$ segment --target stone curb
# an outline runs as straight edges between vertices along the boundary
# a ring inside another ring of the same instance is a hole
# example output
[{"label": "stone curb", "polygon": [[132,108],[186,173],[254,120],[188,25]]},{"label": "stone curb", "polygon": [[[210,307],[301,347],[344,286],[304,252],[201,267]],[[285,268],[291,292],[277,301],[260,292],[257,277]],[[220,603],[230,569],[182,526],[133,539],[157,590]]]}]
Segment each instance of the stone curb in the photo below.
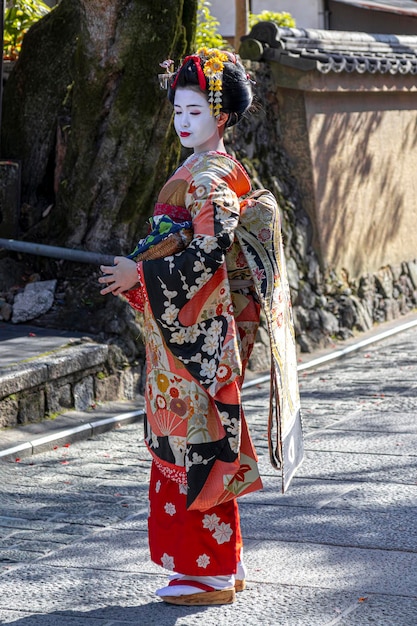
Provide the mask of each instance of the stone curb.
[{"label": "stone curb", "polygon": [[60,429],[51,434],[33,438],[18,444],[9,446],[2,450],[0,448],[0,461],[12,461],[48,450],[57,445],[76,442],[118,427],[122,424],[127,424],[142,420],[145,413],[143,409],[138,410],[121,413],[111,417],[97,419],[78,424],[69,428]]},{"label": "stone curb", "polygon": [[[117,427],[121,424],[126,424],[142,420],[145,414],[143,408],[132,411],[119,413],[115,416],[89,420],[91,413],[87,413],[77,420],[77,425],[69,428],[59,429],[53,434],[31,438],[21,443],[0,449],[0,461],[16,461],[16,459],[26,457],[46,450],[60,443],[69,443],[81,440]],[[396,320],[383,325],[385,330],[381,330],[381,327],[366,334],[364,338],[359,340],[356,338],[344,343],[342,348],[325,351],[318,356],[312,356],[298,365],[298,371],[315,368],[330,361],[340,359],[352,352],[417,326],[417,313],[406,317],[409,321]],[[243,391],[257,385],[268,382],[270,374],[264,374],[260,376],[253,375],[243,386]]]}]

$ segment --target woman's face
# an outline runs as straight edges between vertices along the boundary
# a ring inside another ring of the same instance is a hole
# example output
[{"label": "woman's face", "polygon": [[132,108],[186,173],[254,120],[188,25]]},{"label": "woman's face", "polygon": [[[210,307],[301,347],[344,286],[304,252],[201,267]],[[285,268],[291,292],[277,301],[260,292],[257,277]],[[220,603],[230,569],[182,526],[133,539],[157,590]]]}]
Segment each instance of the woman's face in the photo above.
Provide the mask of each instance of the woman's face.
[{"label": "woman's face", "polygon": [[205,95],[197,89],[189,88],[177,88],[175,92],[174,107],[174,126],[182,145],[187,148],[193,148],[195,152],[203,152],[218,149],[220,139],[219,135],[217,119],[211,115],[208,101]]}]

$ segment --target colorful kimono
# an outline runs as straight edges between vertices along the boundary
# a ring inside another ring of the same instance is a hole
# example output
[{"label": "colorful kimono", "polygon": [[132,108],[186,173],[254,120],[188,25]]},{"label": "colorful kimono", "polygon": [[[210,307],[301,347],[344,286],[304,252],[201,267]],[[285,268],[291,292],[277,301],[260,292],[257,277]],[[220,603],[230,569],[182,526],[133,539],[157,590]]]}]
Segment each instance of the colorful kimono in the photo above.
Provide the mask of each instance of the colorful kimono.
[{"label": "colorful kimono", "polygon": [[[151,559],[168,569],[192,576],[215,576],[235,573],[240,556],[241,540],[237,497],[262,488],[255,452],[242,409],[241,391],[244,375],[259,324],[260,304],[265,298],[254,277],[254,256],[239,227],[241,199],[251,188],[247,174],[240,164],[225,153],[210,152],[192,155],[171,177],[159,195],[157,207],[162,207],[165,215],[172,206],[173,218],[179,212],[183,220],[187,210],[192,221],[193,237],[188,246],[178,254],[138,262],[138,272],[141,289],[139,300],[144,312],[147,365],[145,439],[153,460],[149,493],[150,511],[148,524]],[[135,291],[126,296],[135,307]],[[298,398],[298,386],[293,397]]]}]

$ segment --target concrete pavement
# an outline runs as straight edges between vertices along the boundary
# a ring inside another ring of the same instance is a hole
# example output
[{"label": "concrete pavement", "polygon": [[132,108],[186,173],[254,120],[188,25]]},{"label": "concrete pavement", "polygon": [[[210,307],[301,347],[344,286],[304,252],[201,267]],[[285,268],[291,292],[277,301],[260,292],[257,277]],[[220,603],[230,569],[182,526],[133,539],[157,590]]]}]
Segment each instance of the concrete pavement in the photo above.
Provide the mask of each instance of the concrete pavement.
[{"label": "concrete pavement", "polygon": [[267,383],[248,387],[244,393],[246,411],[259,455],[265,490],[241,499],[241,515],[248,575],[247,588],[232,606],[189,608],[165,605],[152,594],[165,581],[164,571],[149,561],[146,534],[148,455],[142,443],[141,423],[127,424],[104,434],[92,433],[89,439],[72,443],[61,441],[40,454],[0,463],[0,623],[22,626],[197,626],[368,626],[416,626],[417,615],[417,328],[413,328],[340,359],[300,373],[307,457],[287,495],[280,496],[278,474],[269,466],[266,437]]}]

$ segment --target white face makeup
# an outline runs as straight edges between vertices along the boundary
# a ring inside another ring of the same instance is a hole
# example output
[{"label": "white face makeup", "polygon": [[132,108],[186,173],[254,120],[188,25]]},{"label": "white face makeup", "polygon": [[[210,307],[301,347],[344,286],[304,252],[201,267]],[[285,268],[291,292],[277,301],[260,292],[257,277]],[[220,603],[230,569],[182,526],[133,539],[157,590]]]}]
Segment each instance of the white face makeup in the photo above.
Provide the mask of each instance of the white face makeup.
[{"label": "white face makeup", "polygon": [[210,112],[209,104],[205,95],[198,90],[190,88],[177,88],[175,92],[174,107],[174,126],[177,133],[183,146],[189,148],[193,148],[195,153],[213,150],[218,150],[222,139],[219,136],[217,119],[212,116]]}]

